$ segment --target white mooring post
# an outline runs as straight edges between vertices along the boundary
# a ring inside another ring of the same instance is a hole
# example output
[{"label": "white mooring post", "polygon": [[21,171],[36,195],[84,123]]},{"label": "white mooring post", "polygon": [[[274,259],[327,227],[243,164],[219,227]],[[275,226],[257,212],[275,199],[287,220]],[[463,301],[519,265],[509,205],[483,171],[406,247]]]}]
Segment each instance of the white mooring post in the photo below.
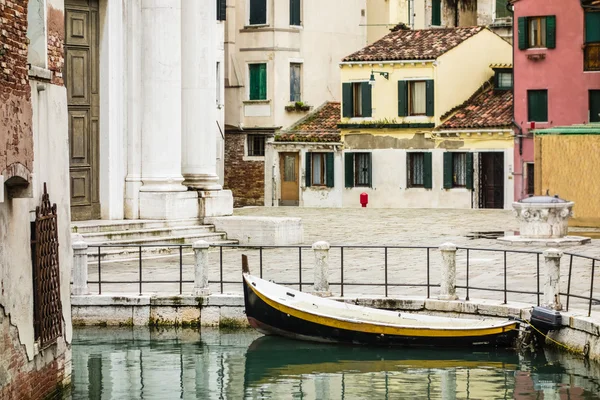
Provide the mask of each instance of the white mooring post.
[{"label": "white mooring post", "polygon": [[315,255],[314,278],[314,294],[323,297],[328,297],[332,295],[329,289],[328,273],[329,255],[330,243],[323,241],[313,243],[312,248]]},{"label": "white mooring post", "polygon": [[208,296],[210,293],[208,274],[209,262],[208,252],[210,247],[209,243],[203,240],[195,241],[192,246],[195,254],[195,267],[194,288],[193,292],[194,296]]},{"label": "white mooring post", "polygon": [[73,280],[72,295],[89,295],[88,282],[88,246],[86,242],[82,240],[77,240],[72,243],[73,255]]},{"label": "white mooring post", "polygon": [[440,294],[438,298],[441,300],[454,300],[458,299],[456,292],[456,254],[457,248],[455,244],[449,243],[444,243],[438,248],[441,252],[442,256],[441,281],[440,288]]},{"label": "white mooring post", "polygon": [[562,310],[562,305],[560,301],[560,263],[563,252],[557,249],[549,249],[543,252],[545,260],[545,275],[544,292],[543,303],[542,305],[551,309],[559,311]]}]

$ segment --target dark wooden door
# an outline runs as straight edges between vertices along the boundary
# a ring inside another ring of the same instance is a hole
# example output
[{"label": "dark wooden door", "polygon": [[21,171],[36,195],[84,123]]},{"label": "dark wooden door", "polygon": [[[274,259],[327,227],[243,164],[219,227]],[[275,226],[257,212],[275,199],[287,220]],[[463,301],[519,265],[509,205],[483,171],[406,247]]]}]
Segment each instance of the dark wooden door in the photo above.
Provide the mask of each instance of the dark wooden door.
[{"label": "dark wooden door", "polygon": [[99,186],[99,50],[98,0],[65,0],[65,82],[67,90],[69,140],[70,148],[70,184],[72,220],[83,220],[100,218]]},{"label": "dark wooden door", "polygon": [[479,197],[480,201],[479,208],[504,209],[504,152],[487,152],[485,153],[480,153],[479,166]]}]

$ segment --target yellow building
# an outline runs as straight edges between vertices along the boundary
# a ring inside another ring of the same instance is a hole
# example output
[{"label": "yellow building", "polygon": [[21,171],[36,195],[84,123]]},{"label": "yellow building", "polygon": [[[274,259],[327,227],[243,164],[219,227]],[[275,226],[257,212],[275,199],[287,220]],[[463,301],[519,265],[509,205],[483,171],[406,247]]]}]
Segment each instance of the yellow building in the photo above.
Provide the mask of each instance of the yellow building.
[{"label": "yellow building", "polygon": [[[417,31],[398,29],[372,44],[346,57],[341,64],[342,98],[342,119],[339,126],[344,147],[344,177],[343,206],[360,206],[358,200],[360,193],[365,192],[369,195],[369,205],[376,207],[394,207],[509,208],[513,198],[512,179],[513,142],[512,137],[512,98],[502,94],[512,89],[512,46],[485,27],[432,29]],[[502,108],[501,117],[482,123],[477,120],[478,115],[490,115]],[[502,171],[487,185],[482,185],[483,178],[487,176],[486,169]],[[484,162],[478,153],[500,153]],[[483,105],[489,108],[474,113],[468,110]],[[480,201],[485,196],[497,199],[491,202]],[[455,124],[443,125],[454,117]]]},{"label": "yellow building", "polygon": [[557,127],[535,131],[535,162],[537,166],[535,172],[535,193],[539,195],[549,193],[574,202],[574,218],[570,220],[570,226],[600,227],[600,186],[597,181],[597,174],[600,169],[600,123],[562,127]]}]

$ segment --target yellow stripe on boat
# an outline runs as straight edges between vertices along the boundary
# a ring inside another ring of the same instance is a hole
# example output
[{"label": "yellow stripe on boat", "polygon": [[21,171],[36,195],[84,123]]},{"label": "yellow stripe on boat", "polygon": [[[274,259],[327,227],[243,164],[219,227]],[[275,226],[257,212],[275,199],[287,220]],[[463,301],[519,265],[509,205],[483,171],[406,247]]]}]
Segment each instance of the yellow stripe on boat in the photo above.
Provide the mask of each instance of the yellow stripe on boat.
[{"label": "yellow stripe on boat", "polygon": [[366,322],[355,322],[323,316],[303,311],[284,305],[272,300],[256,290],[252,284],[246,280],[247,286],[265,303],[281,312],[303,320],[328,327],[366,333],[402,336],[425,337],[466,337],[496,335],[513,330],[517,329],[517,322],[497,327],[465,329],[434,329],[426,327],[411,328],[407,327],[397,327],[379,324],[374,324]]}]

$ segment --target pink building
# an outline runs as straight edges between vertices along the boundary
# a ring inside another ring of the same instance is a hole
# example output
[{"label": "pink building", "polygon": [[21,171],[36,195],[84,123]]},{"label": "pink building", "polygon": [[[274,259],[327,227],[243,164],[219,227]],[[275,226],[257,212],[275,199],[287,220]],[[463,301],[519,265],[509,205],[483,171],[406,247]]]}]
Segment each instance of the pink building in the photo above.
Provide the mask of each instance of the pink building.
[{"label": "pink building", "polygon": [[520,130],[516,136],[514,173],[515,179],[515,199],[520,199],[533,192],[534,160],[533,141],[531,131],[537,129],[600,121],[600,2],[596,0],[514,0],[514,119]]}]

